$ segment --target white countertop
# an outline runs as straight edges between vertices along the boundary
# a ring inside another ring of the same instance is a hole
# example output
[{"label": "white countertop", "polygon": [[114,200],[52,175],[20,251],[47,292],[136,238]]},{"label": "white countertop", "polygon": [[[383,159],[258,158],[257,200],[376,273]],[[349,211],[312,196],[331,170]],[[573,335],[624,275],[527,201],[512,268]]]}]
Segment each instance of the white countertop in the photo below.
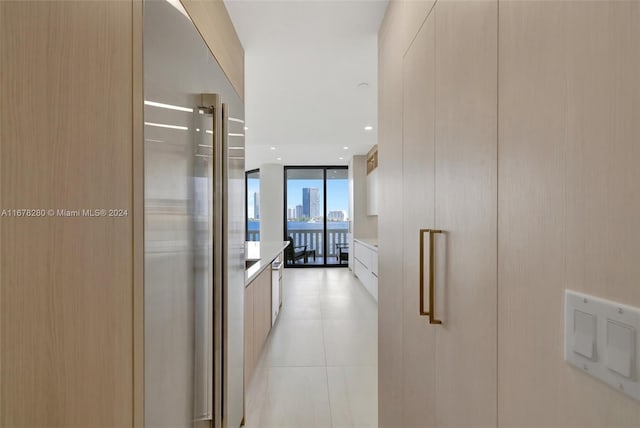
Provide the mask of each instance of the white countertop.
[{"label": "white countertop", "polygon": [[374,238],[354,238],[354,241],[356,241],[373,250],[377,252],[378,250],[378,240]]},{"label": "white countertop", "polygon": [[255,279],[266,267],[270,265],[273,260],[277,258],[280,253],[289,245],[289,241],[247,241],[245,247],[245,260],[250,261],[257,261],[245,271],[245,286]]}]

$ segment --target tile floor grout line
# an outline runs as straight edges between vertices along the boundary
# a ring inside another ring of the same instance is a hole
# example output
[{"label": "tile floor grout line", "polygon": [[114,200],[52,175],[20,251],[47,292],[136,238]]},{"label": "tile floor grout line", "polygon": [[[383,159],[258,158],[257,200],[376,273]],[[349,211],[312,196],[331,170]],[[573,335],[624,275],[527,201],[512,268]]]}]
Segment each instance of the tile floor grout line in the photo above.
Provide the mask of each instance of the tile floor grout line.
[{"label": "tile floor grout line", "polygon": [[[327,353],[325,336],[324,321],[324,317],[322,307],[320,304],[321,322],[322,341],[325,366],[325,377],[327,390],[327,395],[329,410],[329,415],[330,427],[333,428],[333,416],[332,412],[330,386],[329,384],[327,364]],[[318,294],[318,300],[320,297]]]},{"label": "tile floor grout line", "polygon": [[[309,365],[291,365],[296,361],[304,362],[308,357],[308,352],[292,349],[296,352],[291,355],[289,347],[295,346],[295,336],[299,335],[294,327],[278,340],[276,351],[289,350],[286,359],[275,366],[269,363],[260,366],[262,370],[270,373],[274,370],[309,369],[324,368],[326,394],[316,395],[309,404],[318,410],[322,395],[326,397],[328,406],[323,416],[328,418],[328,426],[333,427],[342,426],[341,421],[346,423],[345,426],[354,426],[356,420],[352,402],[349,386],[359,389],[368,384],[367,380],[372,379],[368,372],[373,369],[372,375],[377,378],[377,362],[338,364],[328,365],[329,350],[341,351],[341,348],[329,347],[330,344],[339,344],[345,341],[347,346],[353,346],[352,335],[360,335],[369,331],[361,329],[376,321],[377,317],[370,318],[369,299],[361,299],[368,296],[355,286],[360,285],[350,277],[349,273],[324,272],[318,276],[319,270],[309,270],[305,272],[297,272],[293,275],[287,275],[285,282],[290,284],[285,286],[283,303],[285,307],[277,325],[281,326],[290,322],[303,322],[320,323],[320,336],[324,365],[318,365],[320,359]],[[262,409],[255,421],[258,425],[251,424],[252,427],[257,427],[261,424],[269,424],[270,411],[286,411],[278,416],[281,424],[287,424],[287,410],[276,407],[272,403],[263,408],[265,402],[258,401],[254,403]],[[288,308],[296,307],[295,301],[303,304],[302,310],[292,312],[293,318],[288,317],[287,302],[294,304]],[[338,399],[343,392],[348,398],[344,406],[339,406],[344,400]],[[342,381],[339,387],[332,392],[331,384],[337,381]],[[344,317],[340,315],[346,310],[351,312],[355,309],[357,313]],[[339,327],[346,322],[355,326],[346,330]],[[338,376],[332,383],[329,379],[330,370]],[[304,307],[307,303],[312,306],[318,306],[317,312]],[[322,382],[321,378],[317,377],[318,383],[314,382],[315,388],[321,388]],[[353,373],[352,386],[349,382],[347,372]],[[315,316],[308,317],[308,313],[319,313],[319,319]],[[310,420],[308,426],[317,426],[318,418],[314,423]],[[345,298],[356,306],[345,305]],[[264,354],[261,359],[263,363],[269,360]],[[309,276],[317,279],[320,275],[322,280],[308,280]],[[310,385],[298,386],[306,390]],[[338,407],[333,409],[332,400]],[[357,402],[363,404],[361,397]],[[337,352],[338,357],[344,353]],[[271,335],[270,342],[275,337]],[[334,410],[338,410],[335,416]],[[375,337],[377,342],[377,331]]]}]

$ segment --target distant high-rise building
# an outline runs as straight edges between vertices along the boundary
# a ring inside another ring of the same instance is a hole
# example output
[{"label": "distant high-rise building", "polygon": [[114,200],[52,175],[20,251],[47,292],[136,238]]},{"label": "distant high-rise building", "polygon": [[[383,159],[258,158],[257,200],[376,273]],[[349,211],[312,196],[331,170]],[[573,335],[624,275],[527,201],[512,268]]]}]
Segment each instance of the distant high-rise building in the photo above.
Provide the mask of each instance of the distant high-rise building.
[{"label": "distant high-rise building", "polygon": [[316,188],[311,188],[310,191],[310,217],[314,218],[320,216],[320,211],[319,190]]},{"label": "distant high-rise building", "polygon": [[260,217],[260,196],[259,192],[254,192],[254,217],[255,219],[259,219]]},{"label": "distant high-rise building", "polygon": [[296,218],[296,212],[295,208],[288,208],[288,214],[287,218],[289,219],[293,219]]},{"label": "distant high-rise building", "polygon": [[313,218],[320,216],[320,211],[319,190],[316,188],[302,188],[302,198],[303,216]]},{"label": "distant high-rise building", "polygon": [[304,217],[303,216],[303,206],[301,205],[297,205],[295,209],[295,217],[298,218]]},{"label": "distant high-rise building", "polygon": [[310,217],[310,189],[308,188],[303,188],[302,191],[302,216],[306,217]]},{"label": "distant high-rise building", "polygon": [[328,213],[328,217],[327,217],[329,221],[344,221],[345,219],[345,211],[339,210],[337,211],[331,211]]}]

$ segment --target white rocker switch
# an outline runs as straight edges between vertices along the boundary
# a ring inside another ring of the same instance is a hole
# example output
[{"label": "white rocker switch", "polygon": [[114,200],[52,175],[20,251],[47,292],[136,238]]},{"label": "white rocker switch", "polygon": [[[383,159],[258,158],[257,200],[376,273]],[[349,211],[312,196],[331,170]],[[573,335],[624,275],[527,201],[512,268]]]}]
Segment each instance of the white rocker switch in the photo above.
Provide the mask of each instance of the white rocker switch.
[{"label": "white rocker switch", "polygon": [[629,379],[633,379],[633,364],[635,360],[635,340],[636,332],[634,328],[628,325],[608,319],[606,330],[606,364],[607,368],[624,377]]},{"label": "white rocker switch", "polygon": [[575,309],[574,314],[573,348],[573,352],[594,361],[596,360],[595,350],[596,340],[596,316],[579,310]]}]

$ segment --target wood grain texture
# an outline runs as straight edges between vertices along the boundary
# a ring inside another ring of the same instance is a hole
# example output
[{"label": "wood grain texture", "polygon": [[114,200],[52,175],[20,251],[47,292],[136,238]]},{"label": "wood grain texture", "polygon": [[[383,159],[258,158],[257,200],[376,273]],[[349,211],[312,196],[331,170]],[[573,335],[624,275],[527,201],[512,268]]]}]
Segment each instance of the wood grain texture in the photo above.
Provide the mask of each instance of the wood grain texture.
[{"label": "wood grain texture", "polygon": [[[435,210],[435,129],[436,107],[435,86],[436,70],[435,17],[432,12],[427,18],[403,58],[402,67],[402,162],[403,170],[402,197],[404,202],[402,214],[403,222],[401,262],[403,267],[403,333],[406,339],[403,343],[403,427],[427,427],[436,426],[436,342],[437,326],[429,325],[428,318],[420,315],[420,293],[419,289],[420,265],[425,262],[425,272],[429,271],[428,261],[420,260],[420,229],[434,229],[436,225]],[[424,305],[429,305],[426,296]],[[425,290],[428,295],[428,283]]]},{"label": "wood grain texture", "polygon": [[405,54],[422,27],[427,17],[436,3],[436,0],[395,0],[399,5],[402,23],[398,28],[401,33],[401,53]]},{"label": "wood grain texture", "polygon": [[245,338],[244,336],[245,364],[244,370],[245,376],[245,391],[251,381],[252,375],[259,360],[268,335],[271,329],[271,299],[272,271],[270,265],[262,272],[245,288],[244,323]]},{"label": "wood grain texture", "polygon": [[[48,217],[44,218],[1,218],[1,336],[0,340],[2,393],[0,426],[131,426],[133,421],[133,356],[132,221],[130,216],[119,218]],[[1,2],[0,40],[3,59],[0,81],[1,94],[1,208],[33,208],[117,208],[132,210],[132,2],[6,2]]]},{"label": "wood grain texture", "polygon": [[640,5],[637,1],[603,2],[505,2],[500,2],[499,85],[499,350],[499,425],[506,427],[632,427],[640,422],[640,404],[565,364],[563,357],[563,291],[568,288],[640,307],[639,270],[640,236],[635,223],[640,211],[638,156],[640,91],[637,77],[640,72]]},{"label": "wood grain texture", "polygon": [[134,414],[133,426],[141,428],[145,426],[144,417],[144,391],[145,387],[144,380],[144,319],[144,307],[145,303],[144,288],[144,272],[145,260],[144,237],[144,177],[145,173],[144,164],[144,88],[143,59],[143,0],[132,0],[132,47],[133,51],[132,98],[133,131],[132,158],[133,162],[132,177],[133,196],[132,201],[133,243],[133,374],[133,410]]},{"label": "wood grain texture", "polygon": [[403,52],[401,10],[399,2],[391,1],[389,5],[379,32],[378,44],[378,134],[380,183],[379,196],[385,203],[380,205],[378,219],[379,243],[378,314],[378,427],[383,428],[395,428],[401,423],[403,416],[403,368],[402,364],[403,348],[403,297],[401,284],[403,280],[402,245],[402,217],[398,218],[396,208],[403,206],[402,192],[397,191],[402,188],[402,56]]},{"label": "wood grain texture", "polygon": [[431,327],[436,330],[435,408],[436,426],[441,427],[495,427],[497,415],[497,275],[497,13],[497,0],[461,1],[438,0],[435,7],[435,135],[435,227],[446,232],[436,240],[436,315],[444,324]]},{"label": "wood grain texture", "polygon": [[255,367],[255,352],[253,344],[254,326],[254,286],[251,284],[245,288],[244,307],[244,363],[244,377],[245,393],[248,389],[248,386],[252,377],[253,371]]},{"label": "wood grain texture", "polygon": [[227,10],[222,0],[180,0],[202,37],[241,99],[244,100],[244,50],[236,32]]}]

